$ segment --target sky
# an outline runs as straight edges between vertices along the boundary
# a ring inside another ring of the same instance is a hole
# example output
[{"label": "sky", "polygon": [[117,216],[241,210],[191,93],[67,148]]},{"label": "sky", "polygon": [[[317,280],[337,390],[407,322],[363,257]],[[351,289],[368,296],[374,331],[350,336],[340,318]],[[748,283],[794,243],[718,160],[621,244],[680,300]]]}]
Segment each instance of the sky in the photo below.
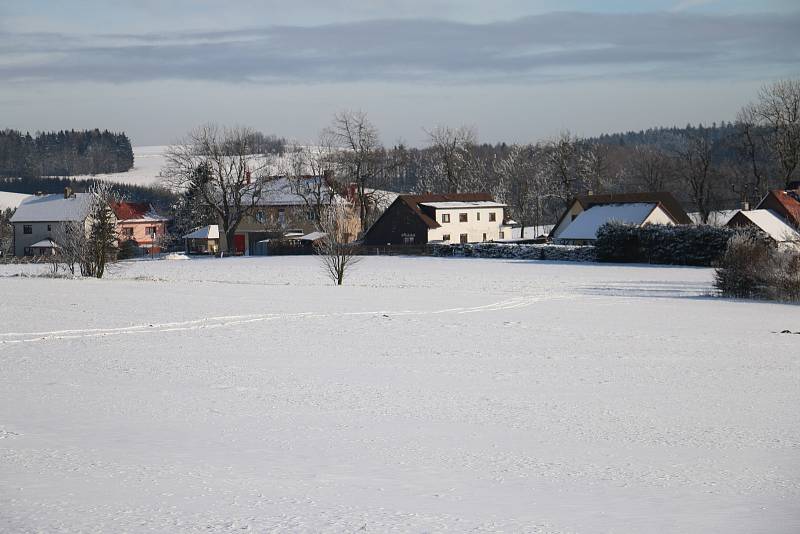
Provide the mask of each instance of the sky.
[{"label": "sky", "polygon": [[365,111],[380,131],[384,143],[426,144],[426,131],[438,125],[474,126],[483,142],[528,142],[555,136],[566,130],[579,135],[734,119],[739,108],[753,98],[761,85],[783,78],[800,78],[800,7],[795,1],[691,0],[590,1],[512,0],[294,0],[134,0],[31,0],[0,3],[0,127],[30,131],[95,127],[128,132],[135,145],[172,143],[199,124],[245,125],[302,142],[313,142],[336,112],[348,109]]}]

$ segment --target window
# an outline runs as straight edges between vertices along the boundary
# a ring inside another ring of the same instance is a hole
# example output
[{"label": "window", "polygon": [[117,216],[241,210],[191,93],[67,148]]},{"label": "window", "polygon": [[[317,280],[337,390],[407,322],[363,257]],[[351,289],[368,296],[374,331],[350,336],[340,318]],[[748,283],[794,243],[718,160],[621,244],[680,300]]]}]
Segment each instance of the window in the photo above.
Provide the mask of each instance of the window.
[{"label": "window", "polygon": [[476,220],[479,221],[481,220],[481,214],[482,213],[478,212],[476,214]]},{"label": "window", "polygon": [[26,234],[32,234],[32,225],[23,225],[23,233]]},{"label": "window", "polygon": [[133,228],[129,227],[125,227],[124,229],[123,227],[123,236],[126,237],[132,237],[133,235]]},{"label": "window", "polygon": [[262,225],[265,221],[265,215],[263,211],[260,210],[256,212],[256,221]]},{"label": "window", "polygon": [[442,240],[448,242],[450,241],[450,236],[449,234],[445,234],[442,236]]},{"label": "window", "polygon": [[468,234],[460,234],[460,243],[468,243]]},{"label": "window", "polygon": [[156,227],[154,226],[150,227],[146,227],[145,232],[146,234],[152,238],[155,237],[156,233]]},{"label": "window", "polygon": [[495,222],[496,220],[496,214],[495,212],[491,212],[489,215],[489,221],[491,222]]},{"label": "window", "polygon": [[49,223],[47,226],[47,232],[51,232],[52,228],[51,230],[51,226]]},{"label": "window", "polygon": [[413,233],[403,233],[405,234],[401,234],[403,239],[403,243],[406,244],[414,244],[415,240],[415,234]]},{"label": "window", "polygon": [[285,209],[282,208],[278,210],[278,223],[283,227],[286,223],[286,216]]},{"label": "window", "polygon": [[483,233],[482,237],[482,241],[487,241],[487,234],[485,233]]},{"label": "window", "polygon": [[442,214],[441,220],[442,218],[442,223],[449,223],[450,221],[450,214]]},{"label": "window", "polygon": [[505,232],[501,231],[499,233],[499,239],[504,239],[504,233]]},{"label": "window", "polygon": [[459,221],[462,222],[468,222],[468,214],[466,213],[460,213],[459,216]]}]

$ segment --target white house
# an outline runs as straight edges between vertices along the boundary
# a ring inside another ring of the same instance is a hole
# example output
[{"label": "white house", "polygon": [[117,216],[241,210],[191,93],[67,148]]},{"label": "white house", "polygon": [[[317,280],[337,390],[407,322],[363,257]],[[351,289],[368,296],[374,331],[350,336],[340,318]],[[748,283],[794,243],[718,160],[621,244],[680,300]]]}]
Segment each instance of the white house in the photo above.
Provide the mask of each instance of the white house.
[{"label": "white house", "polygon": [[433,242],[466,243],[474,243],[504,239],[504,233],[510,231],[510,227],[504,225],[505,204],[495,202],[489,194],[479,193],[463,193],[459,194],[436,194],[400,195],[364,235],[364,243],[371,246],[392,245],[418,245]]},{"label": "white house", "polygon": [[67,222],[74,222],[85,223],[90,210],[90,193],[73,193],[70,188],[66,188],[64,194],[42,194],[30,196],[21,202],[10,221],[13,226],[14,256],[36,255],[44,253],[47,247],[41,246],[56,237],[59,226]]},{"label": "white house", "polygon": [[781,248],[800,249],[800,233],[784,219],[775,212],[768,209],[754,209],[756,210],[740,211],[731,218],[727,225],[731,227],[755,227],[765,234]]},{"label": "white house", "polygon": [[603,204],[593,206],[579,214],[566,229],[562,231],[556,239],[558,242],[570,244],[587,244],[596,240],[598,231],[604,224],[614,222],[637,226],[643,226],[649,224],[675,225],[677,221],[658,203],[630,203],[626,204]]}]

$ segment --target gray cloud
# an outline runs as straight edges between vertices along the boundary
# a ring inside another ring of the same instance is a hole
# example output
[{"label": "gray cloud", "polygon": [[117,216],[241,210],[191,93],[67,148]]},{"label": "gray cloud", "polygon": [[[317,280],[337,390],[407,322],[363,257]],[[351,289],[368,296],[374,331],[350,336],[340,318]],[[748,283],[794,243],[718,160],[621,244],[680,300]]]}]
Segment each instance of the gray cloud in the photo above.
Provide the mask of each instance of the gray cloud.
[{"label": "gray cloud", "polygon": [[228,31],[77,36],[51,33],[0,33],[0,80],[7,82],[30,82],[93,81],[118,83],[169,79],[265,83],[311,83],[357,81],[420,81],[436,83],[545,81],[584,78],[743,78],[797,74],[800,61],[800,13],[778,14],[721,15],[678,13],[607,14],[577,13],[551,13],[502,22],[472,24],[430,19],[380,20],[312,26],[276,26]]}]

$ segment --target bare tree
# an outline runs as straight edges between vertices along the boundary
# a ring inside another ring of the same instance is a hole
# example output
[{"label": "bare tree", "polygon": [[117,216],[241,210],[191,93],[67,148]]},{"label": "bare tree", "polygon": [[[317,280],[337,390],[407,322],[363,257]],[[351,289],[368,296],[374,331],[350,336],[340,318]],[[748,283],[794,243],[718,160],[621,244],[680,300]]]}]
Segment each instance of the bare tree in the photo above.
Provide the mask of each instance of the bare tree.
[{"label": "bare tree", "polygon": [[630,153],[628,161],[628,175],[637,188],[650,192],[667,190],[668,186],[673,179],[672,169],[673,165],[669,155],[656,147],[645,145],[636,145]]},{"label": "bare tree", "polygon": [[431,169],[432,175],[428,176],[426,185],[431,191],[459,193],[471,190],[475,181],[475,161],[472,149],[477,143],[477,135],[474,128],[463,126],[456,128],[444,126],[438,126],[432,130],[427,131],[431,162]]},{"label": "bare tree", "polygon": [[328,144],[328,140],[323,136],[318,145],[310,146],[303,146],[295,145],[289,149],[288,168],[285,173],[289,182],[289,187],[292,193],[300,197],[304,202],[307,218],[318,222],[322,213],[332,202],[337,191],[341,186],[335,182],[334,173],[336,162],[336,150]]},{"label": "bare tree", "polygon": [[88,237],[85,221],[67,221],[56,225],[53,234],[53,241],[59,246],[59,258],[71,275],[76,275],[76,265],[79,269],[86,264],[86,259],[88,248]]},{"label": "bare tree", "polygon": [[335,114],[330,126],[323,131],[324,144],[337,148],[335,155],[336,166],[344,180],[354,185],[354,198],[350,199],[357,205],[361,233],[367,229],[377,202],[376,198],[386,172],[388,163],[385,150],[380,142],[378,131],[364,112],[346,111]]},{"label": "bare tree", "polygon": [[169,147],[165,153],[166,163],[161,175],[171,186],[183,191],[195,189],[203,203],[213,211],[222,227],[229,252],[235,252],[234,238],[237,228],[247,213],[255,206],[261,198],[269,156],[256,153],[258,137],[257,132],[245,127],[223,128],[210,124],[192,130],[185,139]]},{"label": "bare tree", "polygon": [[590,177],[590,159],[591,147],[582,139],[572,135],[568,132],[564,132],[557,138],[549,141],[544,144],[546,159],[546,168],[556,195],[561,199],[563,206],[567,207],[572,199],[581,191],[585,189]]},{"label": "bare tree", "polygon": [[350,268],[360,261],[361,257],[356,255],[357,249],[350,241],[349,237],[353,231],[353,219],[350,215],[351,207],[345,202],[336,202],[324,210],[318,224],[318,230],[324,234],[315,244],[315,250],[322,263],[326,273],[336,285],[342,285],[345,277]]},{"label": "bare tree", "polygon": [[713,144],[706,132],[701,131],[684,139],[675,150],[678,166],[678,178],[687,186],[693,202],[700,215],[702,223],[707,224],[713,208],[717,174],[712,161],[712,152]]},{"label": "bare tree", "polygon": [[763,86],[759,92],[756,101],[744,107],[739,116],[739,122],[751,136],[744,141],[754,150],[752,158],[754,177],[761,183],[756,164],[755,151],[757,144],[754,136],[760,133],[759,128],[763,130],[768,145],[775,155],[780,168],[784,186],[788,188],[791,182],[797,178],[797,172],[800,165],[800,80],[783,80],[770,85]]},{"label": "bare tree", "polygon": [[538,226],[543,223],[545,203],[552,194],[550,184],[544,171],[545,160],[541,147],[530,145],[520,146],[515,144],[510,150],[507,156],[497,163],[497,171],[500,181],[499,196],[509,207],[511,216],[521,224],[520,238],[525,238],[525,227],[531,224]]}]

